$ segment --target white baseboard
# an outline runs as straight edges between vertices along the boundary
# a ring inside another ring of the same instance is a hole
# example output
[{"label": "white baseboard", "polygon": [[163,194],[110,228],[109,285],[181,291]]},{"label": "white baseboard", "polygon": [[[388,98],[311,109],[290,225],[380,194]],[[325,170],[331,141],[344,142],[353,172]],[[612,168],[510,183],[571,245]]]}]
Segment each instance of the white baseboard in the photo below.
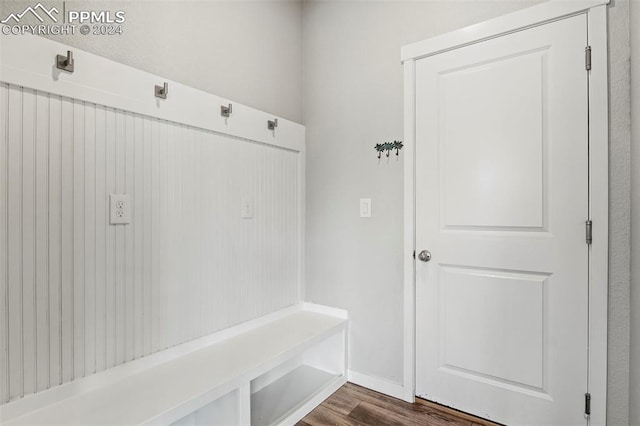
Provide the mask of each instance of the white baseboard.
[{"label": "white baseboard", "polygon": [[348,370],[348,381],[372,390],[398,399],[404,400],[404,387],[400,384],[391,382],[384,379],[359,373],[352,370]]}]

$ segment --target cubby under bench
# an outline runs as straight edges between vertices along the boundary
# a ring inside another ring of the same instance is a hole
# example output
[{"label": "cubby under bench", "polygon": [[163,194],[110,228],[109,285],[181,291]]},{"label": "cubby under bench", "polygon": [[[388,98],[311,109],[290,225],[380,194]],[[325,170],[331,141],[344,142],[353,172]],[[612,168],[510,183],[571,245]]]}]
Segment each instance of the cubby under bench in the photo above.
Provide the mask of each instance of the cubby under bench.
[{"label": "cubby under bench", "polygon": [[179,345],[70,383],[0,406],[0,421],[1,425],[38,424],[101,424],[118,425],[141,424],[190,424],[260,426],[294,424],[346,382],[347,316],[345,311],[308,304],[300,304],[196,340]]}]

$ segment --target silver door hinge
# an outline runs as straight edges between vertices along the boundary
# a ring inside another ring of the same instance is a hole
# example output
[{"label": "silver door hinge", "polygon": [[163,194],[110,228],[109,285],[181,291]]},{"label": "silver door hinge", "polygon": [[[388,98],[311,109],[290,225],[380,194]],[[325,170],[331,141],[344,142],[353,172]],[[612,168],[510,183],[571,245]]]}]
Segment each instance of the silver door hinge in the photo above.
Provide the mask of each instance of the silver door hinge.
[{"label": "silver door hinge", "polygon": [[591,220],[587,220],[585,223],[586,227],[586,242],[588,245],[592,244],[592,222]]},{"label": "silver door hinge", "polygon": [[585,67],[587,71],[591,70],[592,69],[591,50],[591,46],[587,46],[585,49]]},{"label": "silver door hinge", "polygon": [[585,393],[585,416],[588,417],[590,416],[591,412],[591,397],[590,393]]}]

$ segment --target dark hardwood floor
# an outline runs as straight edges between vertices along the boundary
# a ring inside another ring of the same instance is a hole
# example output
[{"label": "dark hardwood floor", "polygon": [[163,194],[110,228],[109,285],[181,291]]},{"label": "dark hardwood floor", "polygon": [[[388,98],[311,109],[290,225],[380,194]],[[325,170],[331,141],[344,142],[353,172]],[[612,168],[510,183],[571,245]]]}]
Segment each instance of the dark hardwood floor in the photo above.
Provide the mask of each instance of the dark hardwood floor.
[{"label": "dark hardwood floor", "polygon": [[383,395],[348,382],[299,422],[297,426],[343,425],[348,426],[416,425],[423,426],[494,426],[497,424],[433,403],[419,399],[413,404]]}]

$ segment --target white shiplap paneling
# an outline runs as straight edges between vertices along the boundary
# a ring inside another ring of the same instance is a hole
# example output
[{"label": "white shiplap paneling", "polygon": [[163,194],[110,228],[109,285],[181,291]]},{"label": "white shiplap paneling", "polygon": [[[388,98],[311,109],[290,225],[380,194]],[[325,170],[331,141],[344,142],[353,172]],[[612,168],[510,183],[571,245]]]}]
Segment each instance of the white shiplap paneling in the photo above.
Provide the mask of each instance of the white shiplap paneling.
[{"label": "white shiplap paneling", "polygon": [[[0,399],[2,403],[63,383],[265,314],[298,302],[299,298],[300,154],[296,151],[268,145],[61,96],[0,83],[0,305],[2,314],[0,332]],[[130,225],[109,225],[109,193],[127,193],[131,196],[132,220]],[[253,219],[241,219],[241,206],[243,198],[253,204]]]}]

